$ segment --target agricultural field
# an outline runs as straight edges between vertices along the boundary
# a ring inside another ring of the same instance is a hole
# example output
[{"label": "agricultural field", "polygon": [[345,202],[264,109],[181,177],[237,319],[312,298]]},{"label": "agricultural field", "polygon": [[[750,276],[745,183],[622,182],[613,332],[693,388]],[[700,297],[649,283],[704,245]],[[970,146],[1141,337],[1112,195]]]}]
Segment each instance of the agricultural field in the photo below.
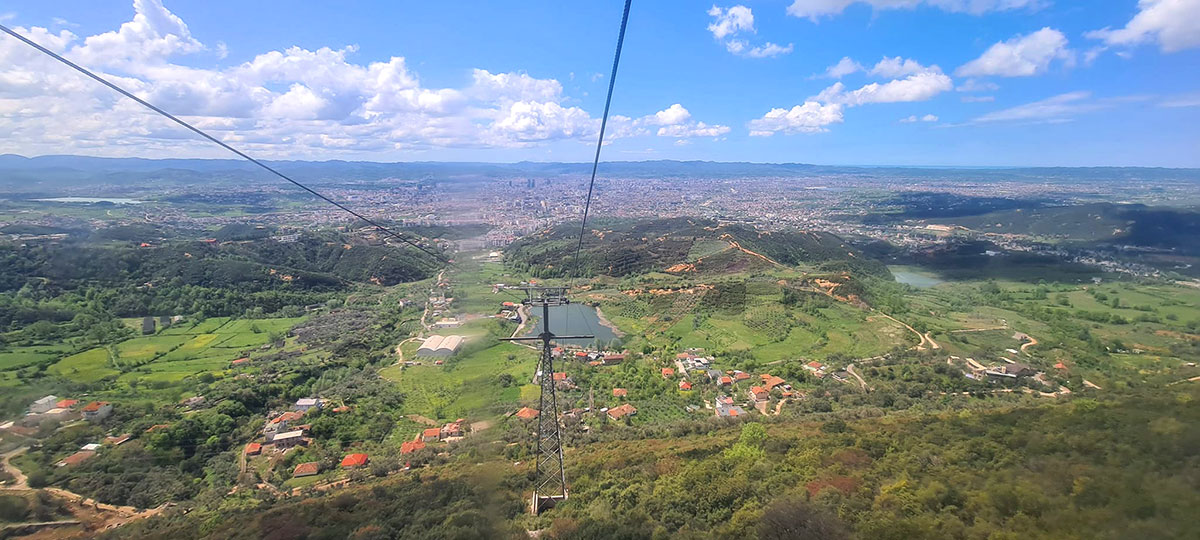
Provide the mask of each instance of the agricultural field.
[{"label": "agricultural field", "polygon": [[530,384],[538,356],[534,349],[507,343],[502,343],[464,356],[447,358],[444,365],[433,365],[434,359],[424,358],[420,360],[424,365],[407,367],[396,365],[380,370],[380,375],[396,384],[406,396],[403,406],[405,414],[419,414],[442,421],[450,421],[460,417],[478,418],[499,416],[512,410],[531,396],[536,399],[536,386]]},{"label": "agricultural field", "polygon": [[90,383],[115,375],[123,382],[142,380],[149,382],[170,383],[203,373],[219,373],[229,366],[229,362],[268,342],[271,335],[282,335],[303,318],[291,318],[232,320],[226,318],[212,318],[192,324],[184,323],[172,326],[155,335],[132,338],[109,347],[99,347],[65,358],[49,367],[49,372],[77,382]]}]

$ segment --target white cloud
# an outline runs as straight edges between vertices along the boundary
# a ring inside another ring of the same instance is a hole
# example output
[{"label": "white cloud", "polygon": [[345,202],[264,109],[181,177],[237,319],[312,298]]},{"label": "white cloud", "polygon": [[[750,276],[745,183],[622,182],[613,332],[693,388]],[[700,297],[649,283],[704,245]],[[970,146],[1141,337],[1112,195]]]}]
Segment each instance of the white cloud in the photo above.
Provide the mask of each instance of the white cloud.
[{"label": "white cloud", "polygon": [[825,71],[824,76],[830,78],[839,79],[847,75],[864,70],[863,66],[849,57],[843,57],[839,62],[828,67]]},{"label": "white cloud", "polygon": [[1058,95],[1042,100],[985,114],[973,120],[973,123],[1009,122],[1018,121],[1044,123],[1062,122],[1079,113],[1088,112],[1103,108],[1105,104],[1091,101],[1091,92],[1078,91]]},{"label": "white cloud", "polygon": [[936,65],[929,68],[923,66],[917,61],[910,59],[904,59],[898,56],[890,58],[885,56],[868,72],[869,75],[896,78],[900,77],[928,71],[942,71]]},{"label": "white cloud", "polygon": [[953,89],[953,81],[939,70],[931,70],[911,75],[903,79],[898,79],[883,83],[872,83],[852,91],[847,91],[842,83],[838,82],[822,91],[815,99],[820,102],[842,104],[851,107],[871,103],[887,103],[925,101],[943,92]]},{"label": "white cloud", "polygon": [[963,96],[961,99],[962,102],[967,103],[972,103],[993,102],[996,97],[989,95],[985,96]]},{"label": "white cloud", "polygon": [[754,33],[754,17],[750,8],[739,4],[726,9],[714,5],[707,13],[715,19],[707,28],[717,40],[722,40],[743,31]]},{"label": "white cloud", "polygon": [[924,122],[929,123],[936,122],[940,119],[935,115],[931,114],[927,114],[919,117],[915,115],[911,115],[907,117],[900,119],[899,122],[904,123],[909,123]]},{"label": "white cloud", "polygon": [[1156,41],[1163,52],[1174,52],[1193,47],[1200,47],[1200,0],[1139,0],[1138,5],[1139,11],[1123,28],[1115,29],[1106,28],[1086,33],[1087,38],[1098,39],[1111,46],[1131,46],[1150,41]]},{"label": "white cloud", "polygon": [[750,136],[770,136],[776,133],[792,134],[797,133],[815,133],[827,131],[826,125],[843,122],[842,104],[822,104],[815,101],[807,101],[802,105],[797,105],[790,109],[775,108],[766,113],[763,117],[749,121]]},{"label": "white cloud", "polygon": [[1026,8],[1037,9],[1043,4],[1043,0],[796,0],[786,9],[789,15],[802,18],[806,17],[817,23],[821,17],[838,15],[851,5],[858,3],[869,5],[875,10],[900,9],[912,9],[924,5],[951,12],[978,15],[994,11],[1002,11]]},{"label": "white cloud", "polygon": [[1192,93],[1194,94],[1180,95],[1167,98],[1158,104],[1161,106],[1171,108],[1196,107],[1200,107],[1200,93]]},{"label": "white cloud", "polygon": [[1074,59],[1074,54],[1067,46],[1068,40],[1060,31],[1047,27],[1026,35],[1019,35],[1008,40],[994,44],[978,58],[967,63],[957,69],[955,75],[971,77],[993,76],[1014,77],[1037,75],[1046,72],[1052,61],[1058,59],[1070,64]]},{"label": "white cloud", "polygon": [[[82,38],[69,31],[17,27],[15,31],[98,72],[102,76],[225,140],[263,157],[323,157],[410,149],[527,147],[557,140],[593,141],[600,122],[581,107],[572,106],[559,81],[523,73],[495,73],[476,68],[467,84],[456,88],[426,87],[401,56],[370,63],[355,62],[356,47],[306,49],[298,47],[262,53],[241,64],[200,69],[179,64],[176,57],[209,50],[191,35],[185,22],[153,0],[135,1],[135,15],[115,31]],[[198,142],[193,135],[17,41],[0,39],[0,132],[8,134],[6,150],[31,155],[55,153],[156,156],[221,155]],[[654,116],[656,122],[613,115],[614,137],[650,136],[659,131],[674,138],[714,136],[729,132],[729,127],[698,122],[678,103]]]},{"label": "white cloud", "polygon": [[764,45],[754,46],[747,40],[736,37],[742,32],[755,33],[754,22],[754,17],[751,9],[742,5],[736,5],[726,9],[715,5],[706,13],[715,19],[707,28],[717,40],[723,42],[727,51],[733,54],[753,58],[767,58],[792,53],[794,44],[783,46],[768,41]]},{"label": "white cloud", "polygon": [[973,79],[968,79],[962,84],[956,87],[955,90],[959,92],[972,92],[995,91],[999,89],[999,85],[993,82],[987,81],[982,81],[971,78]]}]

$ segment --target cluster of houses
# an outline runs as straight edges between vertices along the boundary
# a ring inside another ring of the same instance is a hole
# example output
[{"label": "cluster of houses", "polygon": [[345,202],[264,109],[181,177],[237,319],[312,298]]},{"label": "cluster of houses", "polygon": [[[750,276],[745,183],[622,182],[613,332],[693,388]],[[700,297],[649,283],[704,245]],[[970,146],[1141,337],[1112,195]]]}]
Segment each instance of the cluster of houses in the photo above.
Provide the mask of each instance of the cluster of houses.
[{"label": "cluster of houses", "polygon": [[406,441],[401,445],[401,454],[410,454],[425,449],[428,444],[442,442],[451,443],[459,441],[465,437],[465,433],[463,427],[465,420],[460,418],[453,422],[447,423],[440,428],[436,427],[427,428],[415,436],[412,440]]},{"label": "cluster of houses", "polygon": [[19,422],[21,426],[30,428],[39,426],[46,421],[59,422],[81,419],[91,422],[99,422],[111,415],[113,408],[111,403],[103,401],[92,401],[79,408],[80,400],[65,398],[61,399],[53,395],[47,395],[32,402],[27,413]]},{"label": "cluster of houses", "polygon": [[306,436],[311,426],[303,422],[303,418],[308,411],[323,408],[325,404],[323,400],[316,398],[301,398],[296,401],[291,410],[280,413],[269,418],[263,428],[264,443],[251,443],[246,446],[246,455],[259,455],[265,450],[285,451],[296,446],[305,446],[311,442],[311,438]]}]

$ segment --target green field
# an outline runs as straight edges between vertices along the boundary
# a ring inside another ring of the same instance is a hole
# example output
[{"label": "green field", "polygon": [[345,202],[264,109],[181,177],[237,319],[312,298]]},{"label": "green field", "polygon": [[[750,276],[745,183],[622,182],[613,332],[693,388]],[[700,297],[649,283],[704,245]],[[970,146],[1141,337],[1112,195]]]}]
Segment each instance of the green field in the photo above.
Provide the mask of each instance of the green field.
[{"label": "green field", "polygon": [[6,350],[0,351],[0,371],[5,371],[15,369],[49,360],[57,357],[71,349],[69,345],[43,345],[41,346],[17,347]]},{"label": "green field", "polygon": [[[422,359],[423,365],[409,367],[393,366],[380,370],[380,375],[396,383],[405,394],[404,413],[419,414],[441,420],[452,420],[459,417],[497,416],[515,407],[524,399],[531,395],[536,397],[536,387],[529,384],[537,359],[537,353],[531,349],[511,344],[504,343],[458,358],[449,358],[443,366],[433,365],[433,359]],[[513,376],[515,381],[510,387],[503,387],[497,380],[503,372]],[[532,393],[527,393],[523,386],[533,388]],[[507,359],[510,354],[515,356],[513,360]]]},{"label": "green field", "polygon": [[[232,320],[223,317],[203,320],[195,324],[184,323],[173,326],[156,335],[132,338],[112,346],[117,355],[111,356],[107,348],[97,348],[65,358],[50,367],[48,372],[79,382],[90,383],[112,375],[120,375],[120,381],[174,382],[203,373],[219,373],[229,366],[229,362],[267,343],[271,333],[284,333],[303,318],[254,319]],[[33,353],[25,353],[25,359]]]}]

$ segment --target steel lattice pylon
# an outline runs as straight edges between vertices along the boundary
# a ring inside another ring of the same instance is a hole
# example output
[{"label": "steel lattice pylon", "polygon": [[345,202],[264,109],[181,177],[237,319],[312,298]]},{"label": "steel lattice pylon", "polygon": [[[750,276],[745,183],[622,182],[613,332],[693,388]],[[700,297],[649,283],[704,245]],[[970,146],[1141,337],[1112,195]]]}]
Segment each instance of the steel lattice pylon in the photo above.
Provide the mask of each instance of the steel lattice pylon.
[{"label": "steel lattice pylon", "polygon": [[558,501],[566,499],[568,494],[563,456],[553,364],[554,360],[551,342],[555,339],[571,339],[594,338],[588,335],[572,336],[555,336],[550,329],[550,307],[569,304],[564,287],[523,288],[527,293],[527,299],[522,302],[528,307],[542,307],[542,332],[537,336],[508,338],[512,341],[542,341],[541,357],[535,374],[541,390],[540,394],[535,461],[536,475],[530,509],[535,515],[554,506]]}]

